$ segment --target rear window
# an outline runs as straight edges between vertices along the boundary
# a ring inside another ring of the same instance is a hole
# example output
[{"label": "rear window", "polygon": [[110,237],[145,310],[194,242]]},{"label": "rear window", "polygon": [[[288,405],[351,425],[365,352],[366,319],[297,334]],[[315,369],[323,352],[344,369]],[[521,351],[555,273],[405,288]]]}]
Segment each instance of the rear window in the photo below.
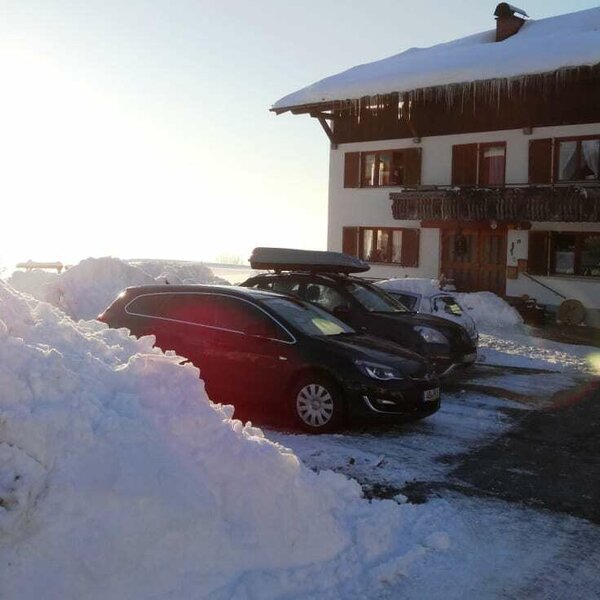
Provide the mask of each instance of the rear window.
[{"label": "rear window", "polygon": [[433,307],[436,312],[444,312],[447,314],[455,316],[461,316],[463,313],[462,309],[456,300],[451,296],[438,296],[433,299]]},{"label": "rear window", "polygon": [[144,294],[135,298],[125,306],[125,310],[128,314],[152,317],[160,317],[164,316],[164,308],[168,299],[167,294]]}]

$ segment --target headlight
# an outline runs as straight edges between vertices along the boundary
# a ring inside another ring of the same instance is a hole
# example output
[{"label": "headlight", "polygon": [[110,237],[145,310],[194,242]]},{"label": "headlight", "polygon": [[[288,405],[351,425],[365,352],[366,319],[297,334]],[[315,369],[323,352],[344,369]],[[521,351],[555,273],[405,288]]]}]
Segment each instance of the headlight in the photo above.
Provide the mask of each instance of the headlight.
[{"label": "headlight", "polygon": [[426,343],[447,344],[448,342],[447,338],[439,331],[435,329],[428,327],[415,327],[415,331],[419,333]]},{"label": "headlight", "polygon": [[355,360],[355,364],[359,369],[363,373],[371,378],[385,381],[403,379],[403,375],[395,369],[386,365],[359,360]]}]

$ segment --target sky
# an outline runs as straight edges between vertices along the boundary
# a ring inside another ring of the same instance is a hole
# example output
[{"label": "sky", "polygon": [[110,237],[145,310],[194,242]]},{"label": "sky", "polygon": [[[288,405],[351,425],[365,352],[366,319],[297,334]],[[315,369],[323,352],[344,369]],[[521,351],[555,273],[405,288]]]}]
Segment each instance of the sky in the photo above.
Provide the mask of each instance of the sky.
[{"label": "sky", "polygon": [[[329,141],[316,121],[306,116],[276,115],[268,110],[279,98],[331,74],[417,46],[424,47],[494,27],[494,2],[459,0],[452,2],[381,0],[375,4],[348,0],[305,0],[301,3],[263,0],[0,0],[0,218],[0,270],[25,260],[75,262],[91,256],[108,256],[213,261],[225,255],[247,258],[252,248],[259,245],[325,249]],[[519,4],[534,19],[597,6],[591,1],[524,0]]]}]

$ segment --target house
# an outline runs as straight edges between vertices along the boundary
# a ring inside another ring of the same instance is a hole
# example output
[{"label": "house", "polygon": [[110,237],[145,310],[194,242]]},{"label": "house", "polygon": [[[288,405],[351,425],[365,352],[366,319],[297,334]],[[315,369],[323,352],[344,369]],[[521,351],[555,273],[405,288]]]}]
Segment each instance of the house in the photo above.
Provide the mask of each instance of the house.
[{"label": "house", "polygon": [[496,29],[428,48],[417,48],[331,76],[279,100],[271,109],[276,113],[306,114],[318,120],[331,141],[328,222],[328,249],[348,252],[371,262],[374,277],[447,277],[462,291],[489,290],[510,298],[527,295],[556,310],[568,299],[576,301],[563,306],[563,313],[572,323],[586,319],[588,323],[600,325],[600,7],[540,20],[529,19],[525,11],[503,2],[495,8]]}]

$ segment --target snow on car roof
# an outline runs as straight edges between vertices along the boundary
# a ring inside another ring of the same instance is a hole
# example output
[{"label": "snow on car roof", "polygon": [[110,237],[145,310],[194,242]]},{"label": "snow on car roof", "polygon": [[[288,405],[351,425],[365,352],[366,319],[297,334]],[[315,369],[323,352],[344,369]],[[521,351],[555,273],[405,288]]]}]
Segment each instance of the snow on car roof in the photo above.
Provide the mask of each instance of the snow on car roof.
[{"label": "snow on car roof", "polygon": [[443,291],[440,289],[438,281],[433,279],[417,278],[398,278],[377,282],[377,285],[388,291],[409,292],[423,296],[428,297],[439,294]]},{"label": "snow on car roof", "polygon": [[486,80],[510,78],[551,72],[570,67],[592,66],[600,63],[600,7],[538,20],[527,20],[518,33],[500,42],[495,41],[496,30],[490,30],[427,48],[411,48],[399,54],[374,62],[357,66],[338,74],[326,78],[282,98],[273,105],[273,110],[281,111],[296,106],[354,99],[381,94],[412,91],[417,89]]}]

